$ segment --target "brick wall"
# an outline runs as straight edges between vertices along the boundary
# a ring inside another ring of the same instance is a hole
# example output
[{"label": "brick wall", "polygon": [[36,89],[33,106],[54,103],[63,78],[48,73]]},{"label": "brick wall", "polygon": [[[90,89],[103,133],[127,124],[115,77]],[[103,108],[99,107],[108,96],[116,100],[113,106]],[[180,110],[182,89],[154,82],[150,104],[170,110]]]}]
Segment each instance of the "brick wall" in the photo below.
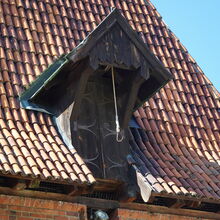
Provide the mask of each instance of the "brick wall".
[{"label": "brick wall", "polygon": [[[139,211],[124,209],[117,209],[111,219],[112,220],[199,220],[199,219],[203,220],[207,220],[209,219],[194,217],[190,217],[178,215],[165,214],[157,213],[151,213],[144,211]],[[160,212],[160,208],[158,206],[158,212]],[[180,211],[181,213],[181,210]]]},{"label": "brick wall", "polygon": [[[87,220],[87,207],[84,205],[74,203],[58,201],[41,199],[24,197],[18,196],[14,196],[0,195],[0,220]],[[176,209],[174,214],[166,214],[161,210],[165,208],[159,207],[155,207],[153,211],[140,211],[128,209],[117,209],[113,212],[113,216],[111,216],[110,220],[174,220],[196,220],[200,219],[204,220],[213,219],[220,219],[220,215],[216,213],[207,213],[203,215],[203,212],[185,210],[185,212],[180,215],[176,215]],[[172,213],[169,208],[167,213]],[[179,210],[178,213],[181,214],[182,210]],[[193,217],[187,217],[189,216],[195,216]]]},{"label": "brick wall", "polygon": [[86,210],[86,206],[72,203],[48,200],[29,198],[24,197],[12,196],[0,195],[0,220],[87,220]]}]

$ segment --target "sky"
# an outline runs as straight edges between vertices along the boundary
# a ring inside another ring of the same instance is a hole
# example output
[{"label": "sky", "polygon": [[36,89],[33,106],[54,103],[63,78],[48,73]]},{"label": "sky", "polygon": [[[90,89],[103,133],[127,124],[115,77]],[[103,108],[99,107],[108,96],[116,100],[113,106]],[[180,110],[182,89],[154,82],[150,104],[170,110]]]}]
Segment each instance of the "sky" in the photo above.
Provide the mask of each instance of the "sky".
[{"label": "sky", "polygon": [[214,85],[219,92],[220,90],[220,23],[220,0],[155,0],[151,0],[151,1],[157,9],[160,14],[165,22],[176,36],[180,39],[181,43],[185,46],[193,58],[194,58],[205,74]]}]

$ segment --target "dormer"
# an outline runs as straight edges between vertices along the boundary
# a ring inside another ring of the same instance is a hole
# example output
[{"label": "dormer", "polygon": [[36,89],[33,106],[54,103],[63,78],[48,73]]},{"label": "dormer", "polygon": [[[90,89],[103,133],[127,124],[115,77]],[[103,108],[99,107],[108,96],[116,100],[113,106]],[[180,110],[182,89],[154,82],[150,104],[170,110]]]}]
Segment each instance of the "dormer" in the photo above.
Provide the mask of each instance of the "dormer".
[{"label": "dormer", "polygon": [[115,9],[109,15],[87,38],[70,53],[61,57],[48,68],[20,97],[21,103],[24,108],[48,113],[53,115],[62,138],[69,147],[75,147],[87,164],[95,176],[99,178],[123,180],[127,178],[126,173],[127,166],[126,157],[129,153],[129,135],[128,124],[134,111],[147,100],[151,97],[171,79],[171,75],[164,67],[158,59],[152,54],[147,46],[131,28],[119,11]]}]

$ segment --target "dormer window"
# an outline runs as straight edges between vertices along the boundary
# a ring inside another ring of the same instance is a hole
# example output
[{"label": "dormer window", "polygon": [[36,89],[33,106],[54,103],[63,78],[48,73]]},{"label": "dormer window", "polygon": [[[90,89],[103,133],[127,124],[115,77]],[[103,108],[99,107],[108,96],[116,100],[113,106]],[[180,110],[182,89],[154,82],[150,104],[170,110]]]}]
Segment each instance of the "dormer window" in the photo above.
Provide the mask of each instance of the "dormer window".
[{"label": "dormer window", "polygon": [[119,12],[115,9],[84,41],[69,54],[62,57],[49,67],[30,87],[20,98],[23,107],[35,110],[46,112],[54,115],[59,130],[64,140],[69,147],[74,146],[88,165],[95,176],[100,178],[121,179],[126,179],[125,171],[127,166],[126,157],[129,152],[128,135],[127,127],[132,115],[133,111],[154,94],[171,79],[171,75],[131,28]]}]

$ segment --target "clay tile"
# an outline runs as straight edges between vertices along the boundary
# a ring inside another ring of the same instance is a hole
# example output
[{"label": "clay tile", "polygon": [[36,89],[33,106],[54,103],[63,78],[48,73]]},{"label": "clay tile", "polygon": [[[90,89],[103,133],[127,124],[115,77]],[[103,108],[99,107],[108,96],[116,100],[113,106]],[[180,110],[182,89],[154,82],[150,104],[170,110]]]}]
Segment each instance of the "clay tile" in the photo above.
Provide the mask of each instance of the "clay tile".
[{"label": "clay tile", "polygon": [[210,119],[209,122],[211,126],[212,130],[216,130],[217,132],[218,128],[217,124],[216,124],[214,119]]},{"label": "clay tile", "polygon": [[201,96],[200,99],[201,102],[203,107],[206,108],[210,106],[208,104],[205,97],[203,96]]},{"label": "clay tile", "polygon": [[165,127],[162,121],[160,119],[158,122],[157,120],[157,125],[160,132],[165,132],[165,130],[166,132]]},{"label": "clay tile", "polygon": [[28,149],[24,146],[20,148],[21,150],[21,151],[26,158],[30,156],[30,151],[29,153]]},{"label": "clay tile", "polygon": [[171,71],[172,75],[173,73],[174,78],[174,82],[176,82],[177,80],[177,83],[180,79],[180,78],[178,74],[178,73],[175,68],[172,68]]},{"label": "clay tile", "polygon": [[189,83],[189,86],[192,94],[196,94],[197,92],[195,87],[193,83]]},{"label": "clay tile", "polygon": [[1,101],[1,104],[3,108],[8,108],[9,106],[9,105],[6,95],[2,94],[0,97]]},{"label": "clay tile", "polygon": [[6,94],[6,93],[3,83],[0,83],[0,95],[5,94]]},{"label": "clay tile", "polygon": [[35,162],[31,156],[27,157],[26,159],[30,167],[37,166],[36,162]]},{"label": "clay tile", "polygon": [[156,17],[154,16],[152,16],[152,20],[155,27],[160,26],[158,21]]},{"label": "clay tile", "polygon": [[[219,142],[220,144],[220,136],[218,131],[214,131],[213,134],[214,132],[214,138],[212,135],[210,139],[213,141],[215,141],[216,138],[217,142]],[[209,136],[209,133],[208,134]]]},{"label": "clay tile", "polygon": [[170,187],[169,187],[167,183],[163,182],[162,185],[164,189],[165,189],[168,194],[173,194],[173,192]]},{"label": "clay tile", "polygon": [[156,126],[155,120],[149,120],[149,123],[152,131],[154,132],[158,132],[157,124]]},{"label": "clay tile", "polygon": [[165,108],[161,99],[157,99],[156,102],[159,110],[161,110]]},{"label": "clay tile", "polygon": [[[8,31],[5,24],[2,24],[1,27],[1,32],[2,36],[8,37],[6,36],[10,35],[8,33]],[[6,37],[6,39],[7,39],[7,38]]]},{"label": "clay tile", "polygon": [[45,162],[49,170],[51,171],[53,176],[57,178],[59,177],[59,175],[54,166],[51,162],[52,161],[46,160],[46,162]]},{"label": "clay tile", "polygon": [[[58,147],[59,146],[55,145],[58,149],[56,150],[58,151],[62,150],[62,152],[64,155],[68,155],[70,152],[68,148],[67,150],[67,147],[62,144]],[[55,148],[54,147],[54,149],[55,149]]]},{"label": "clay tile", "polygon": [[82,173],[79,167],[77,166],[79,165],[73,164],[72,163],[72,167],[76,174],[79,175],[81,173]]},{"label": "clay tile", "polygon": [[18,100],[13,97],[9,97],[9,100],[10,108],[14,109],[18,109],[19,107],[19,102],[17,101]]},{"label": "clay tile", "polygon": [[41,150],[40,153],[41,156],[44,162],[48,161],[49,159],[48,155],[43,151],[45,150]]},{"label": "clay tile", "polygon": [[[76,162],[73,157],[72,157],[70,153],[68,153],[67,152],[66,157],[68,161],[71,165],[75,164]],[[77,165],[76,167],[78,167]],[[74,167],[73,166],[73,168],[74,168]]]},{"label": "clay tile", "polygon": [[68,162],[64,156],[61,152],[58,152],[57,154],[59,158],[61,163],[68,163]]},{"label": "clay tile", "polygon": [[50,150],[49,155],[52,160],[53,161],[57,162],[58,160],[57,156],[55,154],[52,150],[51,152]]}]

